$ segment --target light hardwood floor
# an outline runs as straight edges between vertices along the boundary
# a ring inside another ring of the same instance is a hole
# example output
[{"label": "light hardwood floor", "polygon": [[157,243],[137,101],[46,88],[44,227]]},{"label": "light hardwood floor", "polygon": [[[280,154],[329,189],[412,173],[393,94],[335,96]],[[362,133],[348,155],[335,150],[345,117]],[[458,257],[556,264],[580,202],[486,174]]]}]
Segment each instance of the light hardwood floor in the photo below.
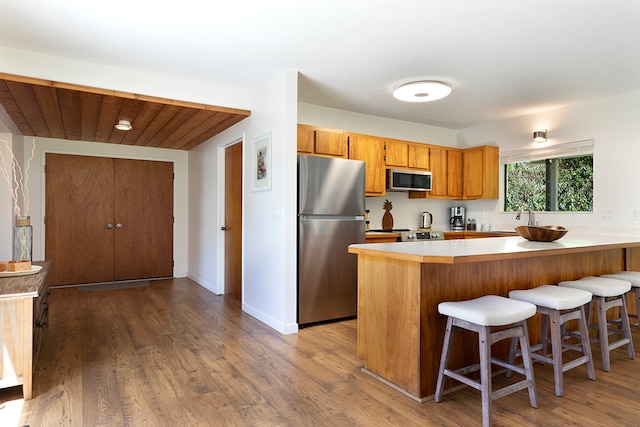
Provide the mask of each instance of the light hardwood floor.
[{"label": "light hardwood floor", "polygon": [[[21,388],[0,390],[0,425],[7,426],[319,426],[468,426],[481,424],[480,395],[468,387],[446,395],[443,403],[427,402],[421,405],[362,372],[362,361],[356,357],[356,321],[352,320],[304,328],[296,335],[283,336],[241,311],[237,304],[207,291],[188,279],[153,281],[149,287],[87,292],[71,288],[51,290],[50,321],[34,376],[34,400],[25,402],[17,419],[10,419],[9,409],[21,403]],[[555,397],[552,369],[549,365],[535,367],[538,390],[539,409],[530,408],[526,390],[495,401],[493,418],[495,426],[577,426],[640,426],[640,361],[629,360],[624,349],[614,350],[611,373],[600,371],[600,358],[594,346],[597,381],[588,381],[584,365],[565,373],[565,398]],[[640,332],[634,331],[635,347],[640,350]]]}]

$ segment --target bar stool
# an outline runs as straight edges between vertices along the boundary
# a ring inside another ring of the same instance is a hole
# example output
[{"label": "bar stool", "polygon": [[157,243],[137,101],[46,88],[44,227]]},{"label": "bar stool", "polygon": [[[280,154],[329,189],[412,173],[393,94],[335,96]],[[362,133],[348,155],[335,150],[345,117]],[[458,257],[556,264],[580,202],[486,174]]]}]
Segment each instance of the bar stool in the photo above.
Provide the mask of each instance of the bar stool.
[{"label": "bar stool", "polygon": [[[540,336],[542,341],[530,348],[532,358],[553,365],[555,384],[555,394],[560,397],[564,395],[563,372],[581,365],[587,364],[588,379],[595,380],[595,372],[589,339],[588,326],[584,306],[592,300],[592,293],[583,290],[549,285],[544,285],[526,290],[514,290],[508,293],[510,298],[535,304],[538,312],[542,314]],[[569,335],[564,334],[564,324],[570,320],[577,320],[581,337],[581,345],[577,346],[564,341]],[[563,364],[563,348],[567,348],[581,352],[582,356]],[[508,363],[513,364],[515,357],[521,353],[517,347],[517,340],[512,339]],[[552,357],[548,357],[547,346],[550,341]],[[507,370],[507,377],[511,372]],[[549,331],[551,336],[549,340]]]},{"label": "bar stool", "polygon": [[[537,399],[530,352],[526,320],[535,314],[536,308],[534,304],[493,295],[487,295],[476,299],[458,302],[443,302],[438,305],[438,310],[442,315],[448,316],[435,394],[435,401],[440,402],[443,396],[445,375],[481,391],[482,401],[483,426],[487,427],[491,425],[491,408],[493,400],[523,389],[528,388],[531,407],[537,408]],[[460,329],[478,332],[480,363],[454,370],[447,369],[454,335]],[[519,338],[522,351],[524,369],[501,360],[491,357],[491,344],[512,337]],[[526,379],[492,392],[491,363],[517,371],[524,375]],[[480,382],[465,375],[480,370]],[[491,328],[509,326],[496,331]]]},{"label": "bar stool", "polygon": [[[598,322],[598,336],[590,341],[599,343],[602,356],[602,369],[606,372],[610,371],[610,350],[627,345],[629,359],[635,359],[635,355],[629,321],[625,295],[631,288],[630,281],[592,276],[588,276],[577,280],[560,282],[558,286],[563,286],[585,290],[593,294],[592,302],[596,302]],[[615,307],[620,307],[620,313],[621,323],[610,322],[607,318],[607,311]],[[624,336],[611,344],[609,339],[609,332]],[[591,303],[589,303],[586,312],[589,316]],[[609,325],[616,326],[610,330]]]},{"label": "bar stool", "polygon": [[629,317],[636,319],[636,324],[631,324],[631,328],[640,329],[640,272],[634,271],[623,271],[618,273],[612,274],[604,274],[599,277],[625,280],[631,283],[632,288],[630,292],[633,292],[636,305],[636,315],[630,314],[629,313]]}]

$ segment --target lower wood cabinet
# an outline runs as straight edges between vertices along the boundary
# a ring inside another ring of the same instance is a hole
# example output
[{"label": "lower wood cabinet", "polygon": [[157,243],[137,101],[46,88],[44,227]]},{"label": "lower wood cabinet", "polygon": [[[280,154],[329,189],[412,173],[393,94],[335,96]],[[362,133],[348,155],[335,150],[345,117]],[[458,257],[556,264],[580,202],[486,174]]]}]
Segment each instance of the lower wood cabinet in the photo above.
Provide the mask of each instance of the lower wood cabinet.
[{"label": "lower wood cabinet", "polygon": [[0,337],[0,345],[3,350],[0,356],[0,388],[23,385],[24,400],[32,399],[33,381],[33,373],[45,331],[48,325],[49,303],[49,262],[43,262],[41,271],[33,275],[0,278],[0,319],[2,319],[2,333]]}]

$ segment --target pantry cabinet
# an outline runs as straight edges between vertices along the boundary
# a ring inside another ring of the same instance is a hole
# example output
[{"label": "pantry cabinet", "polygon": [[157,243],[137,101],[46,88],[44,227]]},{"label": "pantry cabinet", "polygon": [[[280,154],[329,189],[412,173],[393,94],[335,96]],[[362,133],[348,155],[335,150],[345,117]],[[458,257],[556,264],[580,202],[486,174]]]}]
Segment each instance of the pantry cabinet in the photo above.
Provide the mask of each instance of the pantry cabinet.
[{"label": "pantry cabinet", "polygon": [[348,136],[345,131],[332,129],[321,128],[299,124],[298,129],[297,141],[298,153],[305,154],[311,154],[320,155],[343,158],[348,158]]},{"label": "pantry cabinet", "polygon": [[495,146],[480,146],[463,150],[463,185],[464,199],[494,199],[499,197],[499,149]]},{"label": "pantry cabinet", "polygon": [[385,153],[385,140],[381,138],[373,136],[358,134],[349,134],[349,159],[366,161],[366,196],[383,196],[386,192],[386,176]]}]

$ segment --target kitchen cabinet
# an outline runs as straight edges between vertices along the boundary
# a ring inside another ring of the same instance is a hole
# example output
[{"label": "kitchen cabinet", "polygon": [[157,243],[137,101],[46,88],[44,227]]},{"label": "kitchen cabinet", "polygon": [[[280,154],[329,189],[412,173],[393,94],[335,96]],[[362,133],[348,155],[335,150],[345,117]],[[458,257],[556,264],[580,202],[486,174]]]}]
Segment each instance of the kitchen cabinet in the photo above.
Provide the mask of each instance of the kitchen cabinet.
[{"label": "kitchen cabinet", "polygon": [[408,167],[409,148],[409,144],[407,141],[403,141],[388,139],[386,139],[385,156],[386,156],[385,163],[387,167]]},{"label": "kitchen cabinet", "polygon": [[48,326],[49,288],[49,262],[42,262],[33,264],[38,264],[43,267],[38,273],[25,276],[4,277],[0,279],[0,317],[2,321],[2,332],[0,336],[0,345],[3,350],[0,356],[0,388],[22,385],[24,400],[32,399],[32,391],[33,373],[45,330]]},{"label": "kitchen cabinet", "polygon": [[463,150],[463,199],[494,199],[499,197],[499,187],[499,149],[495,146],[481,146]]},{"label": "kitchen cabinet", "polygon": [[320,155],[343,158],[348,158],[348,136],[346,132],[341,130],[321,128],[307,125],[298,124],[297,147],[299,153]]},{"label": "kitchen cabinet", "polygon": [[455,148],[451,148],[440,146],[428,145],[428,159],[429,165],[428,170],[432,171],[432,190],[429,192],[409,192],[409,198],[462,198],[463,193],[462,188],[462,150]]},{"label": "kitchen cabinet", "polygon": [[386,177],[385,154],[385,140],[381,138],[373,136],[358,134],[349,134],[349,158],[351,159],[364,161],[366,165],[366,196],[383,196],[386,192]]},{"label": "kitchen cabinet", "polygon": [[425,144],[399,140],[386,139],[386,167],[396,167],[416,169],[429,170],[429,145]]},{"label": "kitchen cabinet", "polygon": [[462,150],[450,148],[451,149],[447,149],[447,176],[446,180],[447,184],[447,197],[456,199],[463,197],[463,154]]},{"label": "kitchen cabinet", "polygon": [[366,243],[389,243],[396,242],[400,241],[400,233],[366,233],[365,239]]},{"label": "kitchen cabinet", "polygon": [[409,168],[415,168],[419,169],[430,170],[430,158],[429,154],[430,146],[426,144],[413,143],[408,145],[408,164]]}]

